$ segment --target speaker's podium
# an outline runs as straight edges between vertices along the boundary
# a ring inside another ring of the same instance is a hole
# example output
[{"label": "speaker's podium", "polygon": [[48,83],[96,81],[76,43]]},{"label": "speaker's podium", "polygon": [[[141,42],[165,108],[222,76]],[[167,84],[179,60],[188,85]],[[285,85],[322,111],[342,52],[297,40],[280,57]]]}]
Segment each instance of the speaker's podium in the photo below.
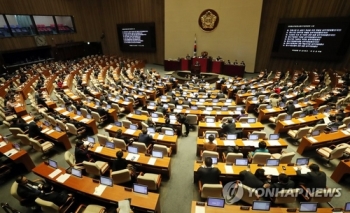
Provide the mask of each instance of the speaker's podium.
[{"label": "speaker's podium", "polygon": [[200,76],[201,70],[201,65],[199,64],[193,64],[192,66],[192,70],[191,74],[196,76]]}]

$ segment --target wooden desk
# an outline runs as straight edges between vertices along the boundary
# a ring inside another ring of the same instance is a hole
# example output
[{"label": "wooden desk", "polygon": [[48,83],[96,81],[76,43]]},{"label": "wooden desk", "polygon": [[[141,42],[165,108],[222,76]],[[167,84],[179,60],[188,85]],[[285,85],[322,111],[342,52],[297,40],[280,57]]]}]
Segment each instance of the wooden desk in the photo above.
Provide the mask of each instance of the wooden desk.
[{"label": "wooden desk", "polygon": [[[243,99],[245,99],[249,97],[250,96],[255,96],[256,93],[246,93],[242,94],[236,94],[236,100],[235,98],[236,104],[240,104],[243,103]],[[268,90],[267,92],[266,90],[261,92],[263,96],[264,95],[269,95],[272,91],[273,90]]]},{"label": "wooden desk", "polygon": [[[112,122],[118,121],[118,117],[117,112],[115,109],[111,108],[109,109],[108,110],[108,116]],[[83,101],[83,104],[91,109],[91,110],[95,111],[97,110],[97,106],[96,108],[95,103],[91,102],[89,103],[85,101]]]},{"label": "wooden desk", "polygon": [[[203,133],[206,131],[221,131],[222,122],[216,122],[209,125],[208,123],[200,121],[198,125],[199,130],[198,131],[198,136],[203,136]],[[250,124],[245,124],[237,122],[236,123],[236,129],[244,129],[244,132],[242,133],[245,133],[253,131],[259,131],[264,129],[264,125],[259,122],[254,123]],[[246,125],[248,126],[245,126]]]},{"label": "wooden desk", "polygon": [[[90,177],[84,176],[81,178],[71,176],[63,183],[61,183],[56,180],[60,175],[58,175],[54,178],[50,178],[49,176],[55,169],[49,166],[44,163],[42,163],[33,169],[33,173],[56,185],[58,185],[69,190],[71,192],[76,193],[80,196],[85,196],[93,199],[102,201],[108,203],[116,203],[121,200],[131,198],[131,206],[137,208],[136,210],[144,212],[154,211],[160,213],[161,211],[160,209],[159,194],[154,193],[150,192],[146,195],[141,194],[127,191],[125,191],[123,186],[114,185],[105,189],[101,196],[94,195],[95,188],[100,184],[98,183],[94,183]],[[63,172],[60,174],[65,174],[65,169],[61,167],[59,169]]]},{"label": "wooden desk", "polygon": [[[216,167],[221,171],[220,179],[224,182],[231,181],[235,180],[239,178],[239,174],[241,171],[248,170],[248,169],[254,174],[257,169],[261,168],[265,166],[258,166],[258,164],[249,164],[250,168],[247,167],[249,166],[237,166],[233,165],[229,166],[232,167],[233,173],[229,172],[226,172],[226,163],[219,162],[213,166]],[[288,175],[289,176],[296,176],[296,171],[293,166],[289,166],[286,164],[279,164],[281,165],[275,167],[279,173],[284,173]],[[197,170],[205,163],[197,163],[195,160],[194,165],[194,182],[198,182]],[[282,166],[285,166],[286,170],[283,170]]]},{"label": "wooden desk", "polygon": [[[244,148],[242,152],[244,155],[251,151],[255,151],[256,148],[251,146],[245,146],[244,142],[242,139],[232,140],[233,144],[232,144],[226,140],[220,138],[216,138],[215,140],[217,145],[217,150],[221,155],[223,151],[227,151],[228,146],[237,146],[241,148],[245,147]],[[268,149],[270,153],[280,153],[283,149],[287,148],[288,145],[285,140],[281,139],[279,139],[279,141],[280,145],[270,145],[269,140],[264,140],[267,144],[267,149]],[[201,156],[200,155],[201,150],[203,150],[203,146],[207,141],[207,139],[201,138],[197,138],[197,156]],[[257,143],[259,142],[258,140]]]},{"label": "wooden desk", "polygon": [[[311,125],[326,117],[324,114],[320,113],[317,114],[319,115],[315,115],[307,116],[301,119],[299,117],[298,119],[294,118],[293,118],[289,121],[278,121],[276,125],[276,127],[274,133],[277,133],[286,132],[291,129],[298,129],[302,127],[307,125]],[[288,123],[288,122],[292,122],[293,123]]]},{"label": "wooden desk", "polygon": [[216,120],[220,120],[224,117],[231,117],[235,118],[241,115],[241,111],[230,111],[232,110],[223,111],[215,110],[209,111],[203,110],[205,111],[200,110],[182,109],[183,110],[175,109],[173,111],[174,113],[189,114],[193,114],[198,116],[198,121],[204,120],[203,119],[207,116],[215,116]]},{"label": "wooden desk", "polygon": [[[24,165],[24,166],[28,173],[29,172],[35,167],[35,165],[29,155],[25,150],[21,149],[21,150],[14,154],[9,157],[14,163]],[[10,142],[9,142],[4,146],[0,147],[0,153],[4,154],[5,153],[10,150],[14,148],[13,144]],[[2,142],[4,141],[2,136],[1,135],[0,142]]]},{"label": "wooden desk", "polygon": [[[158,139],[159,133],[155,133],[153,137],[154,142],[157,144],[159,144],[164,145],[168,147],[172,147],[172,153],[175,154],[177,153],[177,145],[178,137],[177,135],[171,136],[170,136],[162,135],[164,136],[160,139]],[[109,133],[109,136],[114,137],[116,133],[119,129],[121,129],[123,134],[124,135],[129,137],[138,138],[140,133],[141,133],[141,130],[137,130],[132,134],[128,134],[126,131],[125,127],[119,127],[112,125],[108,125],[105,129],[105,131]]]},{"label": "wooden desk", "polygon": [[129,102],[122,100],[118,99],[118,100],[114,98],[109,97],[108,99],[114,103],[118,103],[117,104],[122,106],[123,107],[124,107],[126,112],[133,112],[133,107],[134,107],[132,103],[133,102]]},{"label": "wooden desk", "polygon": [[341,179],[345,174],[349,174],[350,172],[350,161],[345,162],[345,160],[341,160],[334,171],[333,172],[331,176],[331,177],[335,182],[339,183],[339,182]]},{"label": "wooden desk", "polygon": [[303,137],[298,147],[297,152],[302,155],[304,151],[311,150],[321,147],[329,147],[327,146],[338,144],[349,140],[350,138],[350,133],[344,130],[338,130],[337,132],[331,133],[325,134],[327,133],[322,133],[318,136],[311,137],[318,141],[314,142],[308,137]]},{"label": "wooden desk", "polygon": [[74,111],[70,112],[63,108],[55,108],[54,110],[61,114],[61,115],[70,117],[70,118],[79,122],[83,122],[83,123],[87,124],[87,126],[91,128],[94,134],[98,134],[98,129],[96,123],[97,122],[93,119],[87,119],[82,116],[77,115],[72,112]]},{"label": "wooden desk", "polygon": [[[268,211],[246,210],[241,210],[240,207],[242,206],[234,205],[230,205],[226,204],[224,208],[213,207],[205,206],[205,213],[250,213],[265,213]],[[287,210],[287,208],[271,207],[269,211],[267,212],[276,213],[288,213]],[[317,211],[319,213],[332,213],[332,208],[318,208]],[[191,212],[192,213],[196,213],[196,201],[192,201]]]},{"label": "wooden desk", "polygon": [[[151,158],[151,156],[146,156],[146,155],[142,153],[138,153],[140,156],[137,161],[127,161],[130,163],[136,166],[138,171],[149,172],[164,175],[170,178],[170,164],[171,158],[167,157],[159,158],[158,157],[154,165],[148,164],[148,163]],[[90,148],[89,147],[89,151],[95,155],[100,157],[106,160],[106,161],[110,161],[116,159],[116,152],[121,150],[117,148],[113,149],[103,147],[101,152],[95,152],[97,147],[99,147],[99,145],[95,143],[94,147]],[[128,152],[124,151],[124,157],[128,156]]]}]

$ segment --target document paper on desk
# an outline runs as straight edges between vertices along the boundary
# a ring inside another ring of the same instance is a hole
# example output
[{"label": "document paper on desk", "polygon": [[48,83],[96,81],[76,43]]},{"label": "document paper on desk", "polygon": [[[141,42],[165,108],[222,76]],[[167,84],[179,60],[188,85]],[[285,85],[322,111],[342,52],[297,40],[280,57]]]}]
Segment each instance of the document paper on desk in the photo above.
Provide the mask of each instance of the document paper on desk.
[{"label": "document paper on desk", "polygon": [[4,153],[4,155],[9,157],[17,153],[19,151],[15,149],[12,149]]},{"label": "document paper on desk", "polygon": [[133,135],[136,131],[137,130],[128,129],[123,133]]},{"label": "document paper on desk", "polygon": [[71,112],[68,111],[66,111],[61,114],[66,115],[67,115]]},{"label": "document paper on desk", "polygon": [[90,120],[86,118],[85,118],[81,120],[81,122],[86,123]]},{"label": "document paper on desk", "polygon": [[278,172],[277,168],[273,167],[263,167],[261,168],[265,170],[265,175],[279,176],[279,172]]},{"label": "document paper on desk", "polygon": [[236,145],[234,141],[232,140],[224,140],[223,142],[225,146],[235,146]]},{"label": "document paper on desk", "polygon": [[32,116],[26,116],[22,118],[22,119],[26,121],[32,118],[30,117]]},{"label": "document paper on desk", "polygon": [[100,153],[102,151],[103,147],[104,146],[98,146],[95,150],[95,152]]},{"label": "document paper on desk", "polygon": [[233,174],[233,172],[234,174],[232,165],[225,165],[225,169],[226,173],[228,173]]},{"label": "document paper on desk", "polygon": [[73,118],[76,119],[81,118],[79,117],[81,116],[77,115]]},{"label": "document paper on desk", "polygon": [[280,146],[281,145],[279,141],[277,140],[268,140],[269,145],[272,146]]},{"label": "document paper on desk", "polygon": [[303,119],[301,118],[297,119],[301,122],[307,122]]},{"label": "document paper on desk", "polygon": [[48,135],[54,132],[54,130],[50,129],[52,130],[47,131],[46,134],[48,134]]},{"label": "document paper on desk", "polygon": [[162,140],[164,137],[164,135],[158,134],[157,138],[158,140]]},{"label": "document paper on desk", "polygon": [[348,131],[344,130],[341,131],[341,132],[346,135],[350,135],[350,133]]},{"label": "document paper on desk", "polygon": [[54,169],[56,170],[49,174],[50,179],[51,178],[54,178],[56,176],[60,173],[63,172],[59,169]]},{"label": "document paper on desk", "polygon": [[327,125],[331,122],[329,118],[328,117],[324,117],[323,119],[325,124],[327,124]]},{"label": "document paper on desk", "polygon": [[286,120],[282,122],[286,123],[285,124],[289,125],[294,124],[294,122],[290,120]]},{"label": "document paper on desk", "polygon": [[244,140],[246,141],[242,141],[245,147],[246,146],[253,146],[258,148],[259,146],[259,141],[254,141]]},{"label": "document paper on desk", "polygon": [[2,142],[4,141],[0,142],[0,147],[6,146],[7,145],[6,142]]},{"label": "document paper on desk", "polygon": [[108,129],[110,129],[114,126],[110,125],[109,125],[105,128]]},{"label": "document paper on desk", "polygon": [[[308,174],[306,173],[310,172],[312,171],[306,166],[300,166],[301,170],[300,169],[302,175],[303,174]],[[294,168],[297,172],[298,168],[298,167],[294,167]]]},{"label": "document paper on desk", "polygon": [[154,165],[157,159],[153,157],[151,157],[148,162],[147,164],[150,165]]},{"label": "document paper on desk", "polygon": [[100,185],[96,187],[95,186],[95,190],[93,194],[96,195],[101,196],[104,191],[105,190],[107,186],[105,185]]},{"label": "document paper on desk", "polygon": [[67,174],[63,174],[59,176],[56,180],[61,183],[64,183],[70,176],[70,175],[66,173]]},{"label": "document paper on desk", "polygon": [[195,213],[205,213],[205,206],[197,206],[196,204],[195,209]]},{"label": "document paper on desk", "polygon": [[126,160],[135,161],[137,161],[139,159],[140,155],[138,154],[128,153],[127,157],[126,155]]},{"label": "document paper on desk", "polygon": [[51,129],[47,128],[43,130],[42,129],[41,133],[45,133]]},{"label": "document paper on desk", "polygon": [[241,123],[241,127],[244,128],[250,127],[250,124],[246,123]]}]

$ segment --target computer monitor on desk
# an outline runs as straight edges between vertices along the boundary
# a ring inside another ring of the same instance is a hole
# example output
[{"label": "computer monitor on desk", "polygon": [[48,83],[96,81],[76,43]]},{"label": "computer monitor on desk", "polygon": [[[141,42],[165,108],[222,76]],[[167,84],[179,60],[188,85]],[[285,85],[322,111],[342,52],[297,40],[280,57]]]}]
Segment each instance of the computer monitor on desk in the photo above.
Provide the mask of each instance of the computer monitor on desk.
[{"label": "computer monitor on desk", "polygon": [[58,165],[56,161],[49,159],[48,161],[48,165],[53,168],[56,169],[58,168]]},{"label": "computer monitor on desk", "polygon": [[238,166],[247,166],[248,164],[248,159],[246,158],[239,158],[235,159],[235,165]]},{"label": "computer monitor on desk", "polygon": [[311,134],[312,136],[316,136],[320,135],[320,130],[315,130],[314,131],[313,130]]},{"label": "computer monitor on desk", "polygon": [[266,166],[278,166],[279,164],[279,159],[267,159]]},{"label": "computer monitor on desk", "polygon": [[270,209],[271,202],[269,201],[253,201],[252,208],[252,210],[265,211],[269,211]]},{"label": "computer monitor on desk", "polygon": [[350,202],[348,202],[345,204],[344,211],[345,212],[350,212]]},{"label": "computer monitor on desk", "polygon": [[247,123],[256,123],[256,118],[248,118]]},{"label": "computer monitor on desk", "polygon": [[250,134],[248,139],[251,140],[259,140],[259,135],[257,134]]},{"label": "computer monitor on desk", "polygon": [[297,167],[298,166],[308,165],[309,163],[309,158],[297,158],[296,163]]},{"label": "computer monitor on desk", "polygon": [[236,140],[237,138],[237,134],[227,134],[227,138],[225,139],[230,140]]},{"label": "computer monitor on desk", "polygon": [[269,140],[279,140],[279,134],[270,134],[269,136]]},{"label": "computer monitor on desk", "polygon": [[137,125],[134,124],[130,124],[130,125],[129,129],[133,130],[137,130]]},{"label": "computer monitor on desk", "polygon": [[318,203],[316,202],[300,202],[300,205],[299,212],[317,212],[317,207]]},{"label": "computer monitor on desk", "polygon": [[115,126],[120,127],[122,126],[122,122],[116,121],[115,120],[115,124],[114,122]]},{"label": "computer monitor on desk", "polygon": [[137,147],[129,146],[128,147],[128,151],[129,153],[138,154],[138,150]]},{"label": "computer monitor on desk", "polygon": [[115,144],[112,142],[107,141],[105,145],[106,147],[111,149],[115,149]]},{"label": "computer monitor on desk", "polygon": [[158,118],[159,117],[157,113],[151,113],[151,117],[154,118]]},{"label": "computer monitor on desk", "polygon": [[146,185],[136,184],[134,182],[133,187],[133,191],[137,193],[146,194],[146,195],[148,194],[148,190]]},{"label": "computer monitor on desk", "polygon": [[103,176],[101,176],[100,179],[100,184],[112,187],[113,186],[113,182],[111,178]]},{"label": "computer monitor on desk", "polygon": [[73,175],[73,176],[81,178],[82,176],[82,171],[78,169],[72,168],[71,171],[71,175]]},{"label": "computer monitor on desk", "polygon": [[163,158],[163,152],[161,151],[157,151],[153,150],[152,153],[152,157],[161,158]]},{"label": "computer monitor on desk", "polygon": [[218,158],[214,157],[210,157],[212,158],[212,164],[217,164],[218,162]]},{"label": "computer monitor on desk", "polygon": [[225,204],[225,199],[221,198],[208,198],[207,202],[207,206],[215,207],[224,208]]},{"label": "computer monitor on desk", "polygon": [[215,119],[213,118],[206,118],[206,122],[209,123],[215,123]]}]

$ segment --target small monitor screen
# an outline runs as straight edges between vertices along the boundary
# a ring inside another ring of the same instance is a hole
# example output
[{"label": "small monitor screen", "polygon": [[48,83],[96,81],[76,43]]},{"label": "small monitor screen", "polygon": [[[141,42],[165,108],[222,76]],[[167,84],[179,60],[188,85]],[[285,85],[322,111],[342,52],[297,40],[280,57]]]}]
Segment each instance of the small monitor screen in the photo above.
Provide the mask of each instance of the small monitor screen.
[{"label": "small monitor screen", "polygon": [[229,108],[225,106],[221,108],[221,111],[227,111],[228,109]]},{"label": "small monitor screen", "polygon": [[236,107],[236,111],[242,111],[244,109],[241,107]]},{"label": "small monitor screen", "polygon": [[225,204],[225,199],[221,198],[208,198],[207,202],[207,206],[216,207],[224,208]]},{"label": "small monitor screen", "polygon": [[178,105],[177,104],[176,109],[181,109],[182,111],[183,107],[182,105]]},{"label": "small monitor screen", "polygon": [[130,129],[135,130],[137,130],[137,125],[133,124],[130,124]]},{"label": "small monitor screen", "polygon": [[150,102],[149,105],[151,106],[155,106],[155,103],[154,102]]},{"label": "small monitor screen", "polygon": [[88,114],[87,117],[87,119],[91,119],[92,118],[90,114]]},{"label": "small monitor screen", "polygon": [[206,111],[212,111],[214,109],[211,107],[206,107]]},{"label": "small monitor screen", "polygon": [[281,102],[280,102],[279,106],[281,107],[285,107],[285,103]]},{"label": "small monitor screen", "polygon": [[164,95],[160,97],[162,98],[160,99],[166,100],[167,98],[168,97]]},{"label": "small monitor screen", "polygon": [[137,115],[141,115],[141,111],[139,110],[135,110],[135,114]]},{"label": "small monitor screen", "polygon": [[331,126],[331,132],[337,132],[338,130],[338,126]]},{"label": "small monitor screen", "polygon": [[269,201],[253,201],[252,208],[252,210],[267,211],[271,210],[270,209],[271,202]]},{"label": "small monitor screen", "polygon": [[149,134],[151,134],[155,133],[155,128],[152,127],[148,127],[147,130]]},{"label": "small monitor screen", "polygon": [[309,100],[310,99],[306,98],[305,97],[304,102],[308,102]]},{"label": "small monitor screen", "polygon": [[344,210],[345,212],[349,212],[350,210],[350,202],[347,202],[345,205]]},{"label": "small monitor screen", "polygon": [[313,115],[317,115],[318,114],[318,110],[313,110]]},{"label": "small monitor screen", "polygon": [[129,146],[128,147],[128,151],[129,153],[138,154],[138,150],[137,147]]},{"label": "small monitor screen", "polygon": [[295,100],[293,102],[294,106],[296,104],[298,104],[298,102],[299,101]]},{"label": "small monitor screen", "polygon": [[205,99],[199,99],[199,102],[204,103],[205,101]]},{"label": "small monitor screen", "polygon": [[152,157],[161,158],[163,158],[163,152],[159,151],[154,151],[153,149],[152,153]]},{"label": "small monitor screen", "polygon": [[176,120],[176,118],[177,120],[176,115],[170,115],[169,118],[171,120]]},{"label": "small monitor screen", "polygon": [[95,104],[97,107],[101,105],[100,104],[99,102],[95,102],[97,103]]},{"label": "small monitor screen", "polygon": [[134,182],[133,187],[133,191],[137,193],[146,194],[148,194],[148,190],[146,185],[136,184]]},{"label": "small monitor screen", "polygon": [[122,125],[122,123],[118,121],[117,120],[114,124],[116,125],[114,126],[121,127]]},{"label": "small monitor screen", "polygon": [[158,118],[158,114],[156,113],[151,113],[151,117],[154,118]]},{"label": "small monitor screen", "polygon": [[45,120],[44,123],[45,126],[50,126],[50,123],[49,122]]},{"label": "small monitor screen", "polygon": [[214,123],[215,121],[215,119],[213,118],[206,118],[206,122],[209,123]]},{"label": "small monitor screen", "polygon": [[90,136],[88,136],[87,139],[88,142],[91,143],[95,143],[95,138]]},{"label": "small monitor screen", "polygon": [[61,132],[61,131],[60,127],[56,126],[55,129],[56,131]]},{"label": "small monitor screen", "polygon": [[78,169],[72,168],[71,173],[72,175],[80,178],[82,177],[82,171]]},{"label": "small monitor screen", "polygon": [[266,166],[278,166],[279,164],[279,159],[268,159],[266,163]]},{"label": "small monitor screen", "polygon": [[226,103],[231,103],[232,101],[232,99],[228,99],[227,98]]},{"label": "small monitor screen", "polygon": [[107,111],[109,109],[111,109],[111,105],[107,105],[106,107]]},{"label": "small monitor screen", "polygon": [[278,140],[279,138],[279,134],[270,134],[269,136],[269,140]]},{"label": "small monitor screen", "polygon": [[254,118],[248,118],[248,121],[246,122],[251,123],[255,123],[256,121],[256,119]]},{"label": "small monitor screen", "polygon": [[115,144],[112,142],[107,141],[105,145],[107,148],[114,149],[115,148]]},{"label": "small monitor screen", "polygon": [[103,176],[101,176],[100,179],[100,184],[112,187],[113,186],[113,182],[111,178]]},{"label": "small monitor screen", "polygon": [[49,159],[48,161],[48,165],[52,167],[53,168],[57,169],[58,167],[58,165],[56,161]]},{"label": "small monitor screen", "polygon": [[267,109],[271,109],[273,107],[271,105],[267,105],[266,108]]},{"label": "small monitor screen", "polygon": [[168,104],[163,104],[163,108],[166,109],[168,109]]},{"label": "small monitor screen", "polygon": [[217,99],[213,99],[213,103],[218,103],[219,100]]},{"label": "small monitor screen", "polygon": [[235,160],[235,165],[238,166],[247,166],[248,164],[248,159],[244,158],[239,158]]},{"label": "small monitor screen", "polygon": [[299,117],[302,118],[303,118],[307,115],[305,113],[301,113]]},{"label": "small monitor screen", "polygon": [[214,157],[212,157],[212,164],[217,164],[218,163],[218,159]]},{"label": "small monitor screen", "polygon": [[285,119],[283,120],[291,120],[292,118],[292,116],[290,115],[286,115]]},{"label": "small monitor screen", "polygon": [[81,111],[77,111],[77,115],[81,116]]},{"label": "small monitor screen", "polygon": [[296,163],[297,166],[308,165],[309,163],[309,158],[297,158]]},{"label": "small monitor screen", "polygon": [[253,97],[252,99],[253,101],[257,101],[258,98],[257,97]]},{"label": "small monitor screen", "polygon": [[316,136],[320,135],[320,130],[316,130],[311,133],[312,136]]},{"label": "small monitor screen", "polygon": [[258,140],[259,139],[259,135],[257,134],[250,134],[249,136],[249,140]]},{"label": "small monitor screen", "polygon": [[237,134],[227,134],[227,140],[236,140],[237,138]]},{"label": "small monitor screen", "polygon": [[191,106],[191,109],[194,110],[198,110],[198,107],[196,106]]},{"label": "small monitor screen", "polygon": [[174,135],[174,131],[172,130],[165,130],[165,135],[169,136],[173,136]]},{"label": "small monitor screen", "polygon": [[300,205],[299,212],[317,212],[317,207],[318,203],[312,202],[300,202]]},{"label": "small monitor screen", "polygon": [[15,149],[19,151],[20,151],[20,144],[16,143],[15,142],[14,147]]}]

